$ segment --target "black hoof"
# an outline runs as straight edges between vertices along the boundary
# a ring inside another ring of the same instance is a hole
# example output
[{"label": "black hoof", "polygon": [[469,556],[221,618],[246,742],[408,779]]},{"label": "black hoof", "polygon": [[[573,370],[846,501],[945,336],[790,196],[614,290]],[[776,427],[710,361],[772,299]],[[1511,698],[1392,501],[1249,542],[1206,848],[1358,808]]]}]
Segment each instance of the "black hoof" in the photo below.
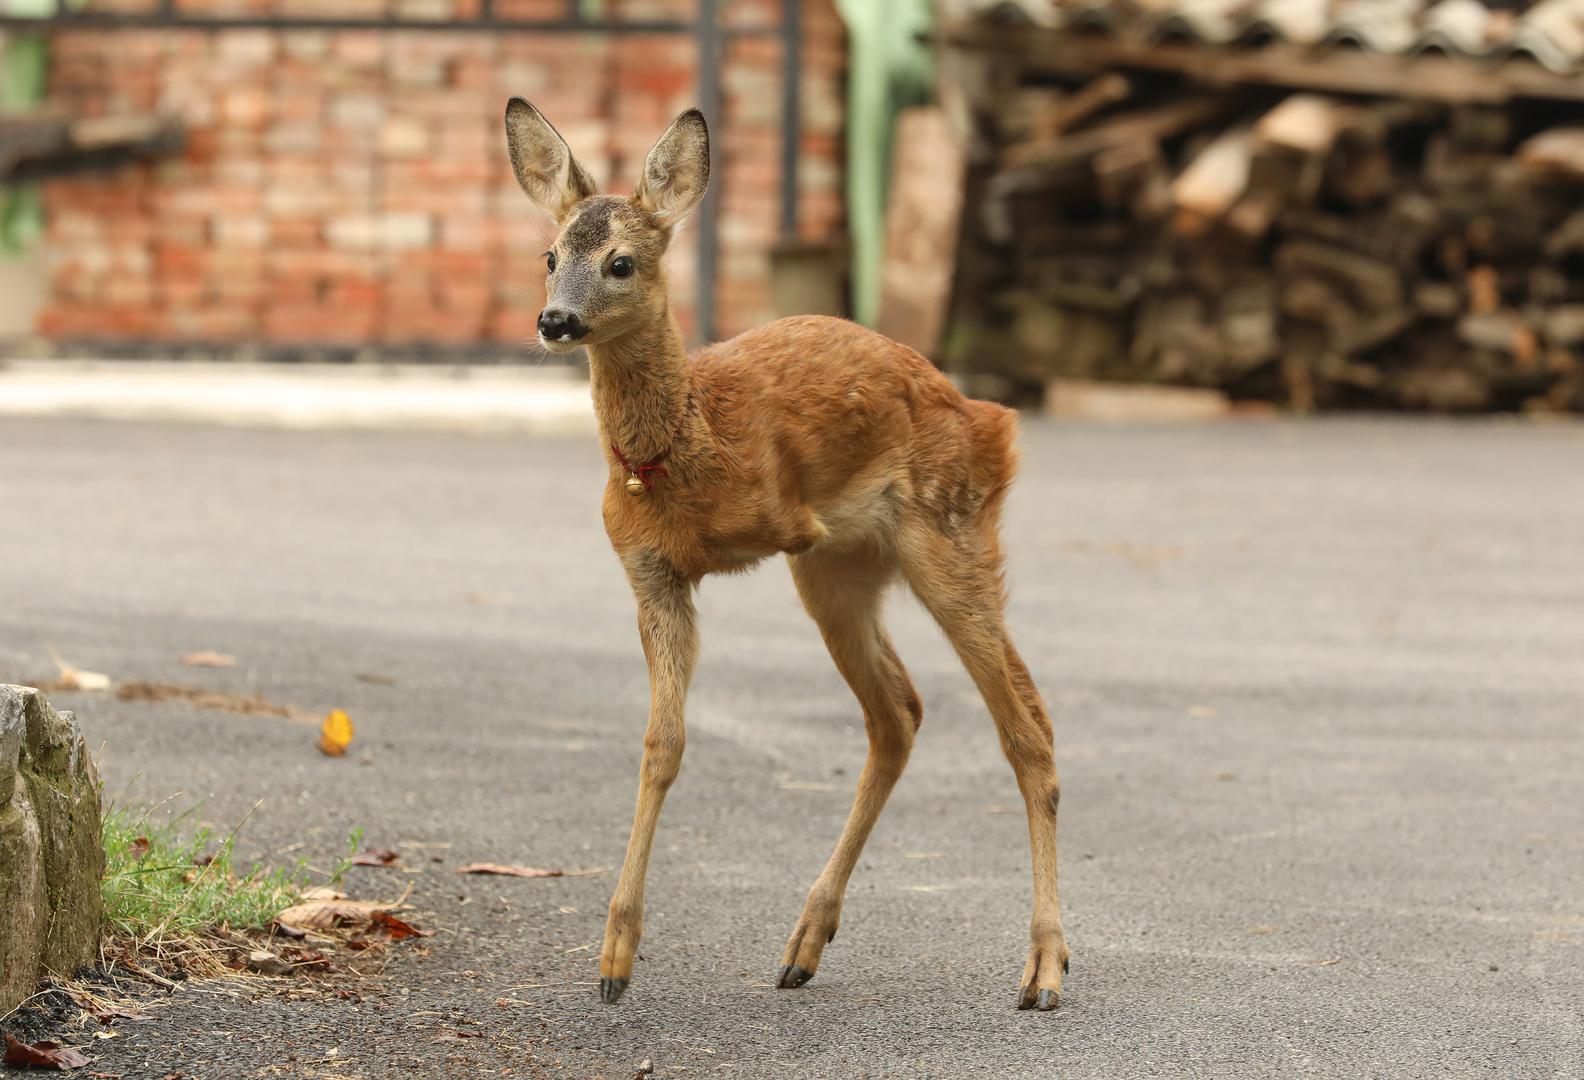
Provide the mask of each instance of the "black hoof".
[{"label": "black hoof", "polygon": [[622,995],[628,984],[628,980],[608,977],[601,977],[600,996],[602,1002],[607,1005],[615,1005]]},{"label": "black hoof", "polygon": [[814,973],[795,965],[788,965],[781,969],[776,987],[784,989],[801,987],[812,978]]},{"label": "black hoof", "polygon": [[1034,1006],[1036,995],[1035,987],[1031,984],[1020,987],[1017,1002],[1017,1008],[1020,1010],[1028,1010]]},{"label": "black hoof", "polygon": [[1035,1007],[1040,1011],[1049,1011],[1057,1007],[1059,1000],[1059,994],[1053,991],[1046,989],[1039,992]]}]

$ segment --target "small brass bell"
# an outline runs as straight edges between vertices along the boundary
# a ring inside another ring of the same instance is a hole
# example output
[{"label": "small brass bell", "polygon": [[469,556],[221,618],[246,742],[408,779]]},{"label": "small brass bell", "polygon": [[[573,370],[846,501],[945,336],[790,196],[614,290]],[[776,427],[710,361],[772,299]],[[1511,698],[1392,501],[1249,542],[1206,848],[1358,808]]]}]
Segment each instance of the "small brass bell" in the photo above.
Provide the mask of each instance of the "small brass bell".
[{"label": "small brass bell", "polygon": [[640,496],[644,494],[647,489],[642,479],[635,475],[630,475],[625,482],[626,489],[631,496]]}]

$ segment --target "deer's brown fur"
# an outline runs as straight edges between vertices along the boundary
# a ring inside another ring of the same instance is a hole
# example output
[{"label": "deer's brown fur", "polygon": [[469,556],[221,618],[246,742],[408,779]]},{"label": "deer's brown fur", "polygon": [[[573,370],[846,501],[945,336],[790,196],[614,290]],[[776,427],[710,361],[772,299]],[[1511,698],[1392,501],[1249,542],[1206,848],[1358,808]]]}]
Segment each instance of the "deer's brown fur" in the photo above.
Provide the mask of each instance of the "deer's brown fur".
[{"label": "deer's brown fur", "polygon": [[[881,622],[881,595],[900,576],[939,622],[986,700],[1027,807],[1034,867],[1032,941],[1018,997],[1020,1008],[1055,1006],[1068,956],[1057,900],[1056,819],[1059,791],[1046,706],[1003,625],[1004,592],[998,525],[1002,502],[1015,470],[1015,416],[999,405],[967,399],[921,355],[863,327],[827,317],[785,318],[688,357],[668,301],[662,259],[673,228],[700,199],[708,178],[708,137],[701,114],[685,112],[656,143],[633,197],[600,196],[553,128],[527,103],[514,98],[507,112],[508,145],[523,189],[561,222],[542,330],[547,349],[588,346],[595,405],[610,472],[603,502],[604,524],[633,589],[652,689],[634,829],[610,909],[601,961],[602,998],[613,1003],[627,986],[642,927],[644,881],[661,804],[679,769],[685,741],[684,700],[699,647],[692,590],[708,574],[742,570],[771,555],[788,554],[799,595],[864,711],[870,746],[849,820],[827,865],[812,888],[784,954],[778,985],[792,988],[810,979],[838,925],[844,890],[860,851],[905,764],[922,715],[921,704]],[[628,485],[641,462],[664,464],[634,496]]]}]

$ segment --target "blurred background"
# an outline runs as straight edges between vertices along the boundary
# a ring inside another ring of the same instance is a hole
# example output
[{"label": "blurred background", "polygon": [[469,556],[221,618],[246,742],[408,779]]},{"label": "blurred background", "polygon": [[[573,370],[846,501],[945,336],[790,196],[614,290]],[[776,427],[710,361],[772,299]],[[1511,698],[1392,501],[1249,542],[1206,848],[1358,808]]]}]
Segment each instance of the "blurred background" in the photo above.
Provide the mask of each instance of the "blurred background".
[{"label": "blurred background", "polygon": [[674,301],[693,341],[721,339],[784,313],[848,314],[920,348],[981,396],[1081,411],[1127,406],[1089,381],[1198,390],[1129,400],[1196,414],[1259,401],[1298,411],[1335,408],[1568,411],[1584,408],[1584,127],[1584,0],[942,0],[0,0],[0,346],[9,357],[529,361],[549,227],[520,195],[507,168],[498,114],[513,93],[535,100],[602,184],[629,191],[645,151],[670,116],[697,102],[711,118],[716,159],[713,192],[672,256]]},{"label": "blurred background", "polygon": [[[238,864],[336,866],[352,835],[403,860],[352,871],[354,896],[406,896],[433,940],[402,954],[367,998],[295,993],[174,1008],[95,1047],[102,1076],[499,1075],[837,1077],[1093,1077],[1584,1076],[1584,725],[1584,124],[1583,0],[0,0],[0,508],[0,681],[45,686],[94,747],[109,801],[189,807],[221,836],[244,823]],[[848,315],[920,349],[970,392],[1022,406],[1022,469],[1006,506],[1008,621],[1054,713],[1062,775],[1062,904],[1076,954],[1059,1013],[1042,1021],[1012,1008],[1028,917],[1028,837],[1016,785],[963,666],[918,604],[891,604],[887,624],[925,703],[924,736],[864,855],[819,979],[791,995],[773,989],[782,945],[845,817],[867,742],[863,720],[781,563],[699,590],[705,646],[688,705],[688,760],[660,825],[640,978],[617,1011],[593,1006],[606,902],[627,839],[649,692],[629,588],[597,512],[609,468],[596,438],[585,365],[533,347],[551,225],[510,173],[501,115],[512,94],[537,103],[600,182],[624,193],[670,117],[698,103],[712,127],[713,185],[669,257],[674,303],[694,344],[800,311]],[[474,861],[596,873],[512,884],[455,873]],[[342,710],[357,729],[341,756],[317,750],[318,722]],[[0,864],[25,819],[0,803]]]}]

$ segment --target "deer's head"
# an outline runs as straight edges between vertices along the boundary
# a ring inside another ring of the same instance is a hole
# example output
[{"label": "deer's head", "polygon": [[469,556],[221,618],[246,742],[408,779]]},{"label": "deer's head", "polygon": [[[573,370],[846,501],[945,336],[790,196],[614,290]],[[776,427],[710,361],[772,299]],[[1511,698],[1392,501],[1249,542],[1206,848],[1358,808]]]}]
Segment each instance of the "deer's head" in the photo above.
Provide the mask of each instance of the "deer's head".
[{"label": "deer's head", "polygon": [[666,292],[661,261],[675,227],[702,199],[709,177],[708,131],[702,113],[692,108],[676,118],[648,154],[635,194],[628,197],[598,194],[589,173],[574,159],[565,141],[537,109],[522,98],[512,98],[504,114],[508,147],[516,178],[528,197],[557,220],[560,232],[547,253],[547,303],[538,320],[539,341],[551,352],[566,352],[578,346],[612,341],[645,322],[665,317]]}]

